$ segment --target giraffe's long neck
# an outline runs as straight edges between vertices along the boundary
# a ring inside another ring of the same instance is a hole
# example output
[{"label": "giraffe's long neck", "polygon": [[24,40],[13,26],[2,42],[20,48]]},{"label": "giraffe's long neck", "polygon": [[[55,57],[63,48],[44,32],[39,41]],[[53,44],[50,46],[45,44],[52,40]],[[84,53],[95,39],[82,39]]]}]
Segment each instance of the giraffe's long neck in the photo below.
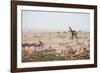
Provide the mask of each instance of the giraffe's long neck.
[{"label": "giraffe's long neck", "polygon": [[72,32],[74,31],[70,28],[72,27],[69,27],[70,31]]}]

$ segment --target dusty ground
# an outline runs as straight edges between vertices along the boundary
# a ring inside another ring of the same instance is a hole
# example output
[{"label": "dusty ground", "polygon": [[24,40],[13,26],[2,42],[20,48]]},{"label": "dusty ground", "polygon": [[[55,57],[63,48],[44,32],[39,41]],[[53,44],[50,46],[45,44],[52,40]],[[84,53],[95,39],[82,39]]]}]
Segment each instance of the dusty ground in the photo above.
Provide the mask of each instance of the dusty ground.
[{"label": "dusty ground", "polygon": [[[89,46],[90,48],[89,44],[90,46],[89,39],[89,33],[87,32],[78,32],[78,39],[74,38],[72,41],[71,37],[71,33],[69,32],[40,32],[42,33],[36,32],[38,33],[32,32],[23,32],[22,39],[22,43],[24,44],[28,43],[26,44],[33,44],[30,46],[25,45],[27,46],[23,47],[22,45],[22,62],[27,62],[42,61],[48,61],[63,60],[76,60],[85,59],[89,59]],[[40,41],[44,44],[41,46],[35,46],[33,45],[35,42],[35,44],[39,44],[39,40]]]}]

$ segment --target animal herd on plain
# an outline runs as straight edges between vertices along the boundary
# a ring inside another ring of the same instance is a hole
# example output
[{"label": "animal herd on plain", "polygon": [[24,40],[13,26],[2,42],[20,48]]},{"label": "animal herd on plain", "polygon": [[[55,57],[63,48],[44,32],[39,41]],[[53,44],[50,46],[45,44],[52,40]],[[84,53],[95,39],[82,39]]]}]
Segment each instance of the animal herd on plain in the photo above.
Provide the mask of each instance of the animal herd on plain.
[{"label": "animal herd on plain", "polygon": [[[45,46],[45,43],[43,41],[39,40],[38,43],[33,43],[35,42],[31,43],[22,43],[22,47],[24,48],[29,47],[27,48],[34,47],[35,48],[35,52],[37,52],[37,49],[41,49],[41,52]],[[73,41],[73,39],[78,39],[78,35],[77,37],[78,31],[77,33],[74,29],[73,31],[71,27],[69,27],[71,35],[70,37]],[[68,54],[73,56],[77,55],[77,52],[81,52],[81,49],[78,49],[78,51],[74,50],[71,48],[67,50]],[[66,54],[66,50],[61,50],[60,54],[59,52],[60,55],[65,54]],[[66,45],[66,43],[61,43],[58,45]],[[85,49],[87,48],[83,48],[83,51],[87,50]],[[49,51],[48,53],[50,53]],[[53,53],[52,51],[51,53]],[[68,44],[68,43],[67,42],[67,44]],[[81,47],[81,44],[80,45]],[[48,48],[48,50],[49,50],[49,49]],[[52,50],[52,49],[51,48],[51,50]],[[56,51],[56,53],[57,53],[57,52]],[[79,53],[78,54],[79,56]]]},{"label": "animal herd on plain", "polygon": [[[43,47],[44,43],[41,41],[38,42],[40,43],[26,43],[22,44],[22,48],[23,46],[25,49],[26,45],[28,47],[34,46],[35,47]],[[77,33],[74,29],[73,31],[71,27],[69,27],[71,34],[72,41],[75,36],[76,40],[78,37],[77,38]]]}]

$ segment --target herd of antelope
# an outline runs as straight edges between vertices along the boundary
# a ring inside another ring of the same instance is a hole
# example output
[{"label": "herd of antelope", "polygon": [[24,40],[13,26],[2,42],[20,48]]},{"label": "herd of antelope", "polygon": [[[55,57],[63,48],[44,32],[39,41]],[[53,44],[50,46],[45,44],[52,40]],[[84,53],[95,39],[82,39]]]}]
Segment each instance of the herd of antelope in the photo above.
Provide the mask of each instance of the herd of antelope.
[{"label": "herd of antelope", "polygon": [[[83,43],[86,42],[87,42],[88,39],[86,37],[86,41],[79,41],[82,39],[79,39],[79,36],[80,34],[74,30],[73,31],[71,27],[69,27],[70,31],[71,32],[67,32],[71,34],[70,36],[67,36],[67,33],[62,33],[58,32],[60,33],[50,34],[52,35],[45,33],[37,37],[38,34],[34,34],[35,37],[33,37],[29,40],[33,39],[31,40],[35,41],[31,43],[30,42],[26,43],[28,41],[24,40],[26,41],[23,43],[22,42],[22,46],[25,50],[26,47],[28,50],[27,52],[28,54],[26,55],[29,56],[27,55],[32,56],[38,54],[37,57],[40,55],[51,55],[49,54],[59,56],[65,56],[73,58],[74,56],[76,57],[77,55],[77,57],[81,56],[82,58],[82,56],[86,57],[88,53],[87,52],[87,48],[89,48],[89,40],[87,44]],[[42,39],[46,38],[42,35],[48,35],[45,40]],[[28,52],[30,49],[30,48],[34,51],[32,52],[31,50],[31,54],[29,51],[29,53]],[[53,43],[51,44],[49,43],[54,42],[54,45]],[[54,35],[54,37],[50,37],[53,35]],[[54,40],[56,37],[56,41]],[[61,40],[61,42],[57,42],[59,41]],[[68,39],[65,38],[69,37],[68,38]],[[38,40],[38,41],[36,40],[37,38]],[[77,49],[74,48],[76,47]],[[26,37],[24,38],[26,39]],[[50,38],[52,39],[49,39]],[[72,39],[69,39],[70,38]],[[43,40],[40,40],[41,39]],[[55,43],[56,42],[58,43]],[[73,44],[74,43],[76,44]],[[54,46],[55,45],[57,46]]]}]

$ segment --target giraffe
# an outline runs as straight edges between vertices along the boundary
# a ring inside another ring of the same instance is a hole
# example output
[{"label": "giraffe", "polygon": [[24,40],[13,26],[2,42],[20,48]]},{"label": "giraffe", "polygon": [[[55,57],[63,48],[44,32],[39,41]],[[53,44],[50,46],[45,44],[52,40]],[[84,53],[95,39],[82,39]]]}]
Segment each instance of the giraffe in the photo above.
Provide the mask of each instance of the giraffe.
[{"label": "giraffe", "polygon": [[77,33],[74,29],[73,31],[71,27],[69,27],[72,37],[72,41],[75,36],[76,38],[77,40]]}]

